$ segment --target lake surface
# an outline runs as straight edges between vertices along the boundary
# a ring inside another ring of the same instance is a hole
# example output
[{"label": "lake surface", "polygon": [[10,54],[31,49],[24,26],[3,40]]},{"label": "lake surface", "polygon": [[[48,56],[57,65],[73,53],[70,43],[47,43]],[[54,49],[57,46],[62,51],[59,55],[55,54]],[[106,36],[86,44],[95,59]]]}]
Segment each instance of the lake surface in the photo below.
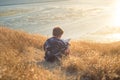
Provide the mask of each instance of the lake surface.
[{"label": "lake surface", "polygon": [[108,42],[119,41],[120,39],[120,24],[116,23],[119,19],[120,22],[120,20],[118,16],[116,17],[117,14],[119,14],[118,10],[120,6],[116,6],[118,2],[118,0],[33,0],[0,0],[0,25],[6,26],[11,28],[13,29],[22,30],[27,32],[37,34],[41,34],[50,37],[52,32],[53,27],[58,26],[62,27],[64,31],[63,39],[64,38],[70,38],[76,40],[91,40],[101,42]]}]

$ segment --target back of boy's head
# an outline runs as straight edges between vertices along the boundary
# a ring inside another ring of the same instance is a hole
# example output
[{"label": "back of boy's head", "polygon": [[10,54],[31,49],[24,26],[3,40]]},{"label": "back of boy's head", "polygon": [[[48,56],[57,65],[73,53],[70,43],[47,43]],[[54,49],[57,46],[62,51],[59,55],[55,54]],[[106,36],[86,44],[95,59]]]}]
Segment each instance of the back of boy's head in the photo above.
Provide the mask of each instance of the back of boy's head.
[{"label": "back of boy's head", "polygon": [[62,35],[64,32],[60,27],[57,27],[53,28],[53,36],[57,36],[57,37]]}]

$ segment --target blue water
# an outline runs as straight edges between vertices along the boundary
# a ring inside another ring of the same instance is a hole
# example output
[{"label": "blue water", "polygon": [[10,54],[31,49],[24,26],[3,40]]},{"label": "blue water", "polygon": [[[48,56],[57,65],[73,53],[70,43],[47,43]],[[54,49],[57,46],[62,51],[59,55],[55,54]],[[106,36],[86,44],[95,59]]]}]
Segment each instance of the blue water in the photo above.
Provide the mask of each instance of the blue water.
[{"label": "blue water", "polygon": [[[106,0],[107,1],[101,0],[33,0],[0,0],[0,25],[3,25],[9,27],[13,29],[22,30],[30,33],[41,34],[50,37],[52,32],[53,27],[58,26],[62,27],[65,32],[64,33],[63,38],[69,38],[82,40],[80,39],[86,39],[98,41],[100,41],[101,37],[103,42],[104,41],[108,40],[108,37],[104,37],[104,35],[93,35],[93,33],[100,32],[101,32],[101,30],[107,26],[109,26],[109,21],[111,14],[110,12],[112,8],[111,9],[112,1],[114,1],[115,0],[110,1]],[[114,42],[117,39],[113,39]]]},{"label": "blue water", "polygon": [[[39,3],[49,2],[60,1],[58,0],[0,0],[0,6],[2,6],[15,5],[26,4]],[[63,0],[61,0],[61,1],[62,1]]]}]

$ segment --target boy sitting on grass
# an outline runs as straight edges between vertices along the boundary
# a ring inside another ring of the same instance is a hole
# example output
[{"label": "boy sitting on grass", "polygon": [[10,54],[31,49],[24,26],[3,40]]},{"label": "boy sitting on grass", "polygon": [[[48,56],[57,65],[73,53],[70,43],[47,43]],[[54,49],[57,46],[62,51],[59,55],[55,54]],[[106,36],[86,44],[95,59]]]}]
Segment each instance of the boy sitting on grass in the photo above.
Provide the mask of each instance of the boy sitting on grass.
[{"label": "boy sitting on grass", "polygon": [[46,40],[46,42],[44,44],[45,57],[44,57],[46,61],[51,62],[55,62],[53,61],[58,60],[59,61],[62,57],[64,54],[65,56],[69,55],[70,52],[68,46],[69,48],[69,43],[64,41],[60,39],[63,34],[63,30],[59,27],[55,27],[53,30],[53,37],[50,38]]}]

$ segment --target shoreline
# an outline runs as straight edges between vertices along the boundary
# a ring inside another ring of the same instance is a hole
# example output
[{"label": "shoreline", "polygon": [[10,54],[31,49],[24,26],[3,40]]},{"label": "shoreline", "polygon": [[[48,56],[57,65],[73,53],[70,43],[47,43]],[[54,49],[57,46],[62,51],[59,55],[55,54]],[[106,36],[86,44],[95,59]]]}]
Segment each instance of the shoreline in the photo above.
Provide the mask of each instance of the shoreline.
[{"label": "shoreline", "polygon": [[[100,40],[92,38],[87,38],[91,36],[87,35],[89,36],[86,35],[86,38],[84,34],[84,38],[82,35],[80,38],[75,38],[65,37],[63,34],[64,38],[63,36],[62,39],[71,39],[72,42],[84,42],[97,43],[107,44],[112,43],[120,42],[120,40],[115,40],[105,39],[100,39],[102,40],[98,39]],[[15,29],[8,27],[4,26],[0,26],[2,29],[2,27],[5,28],[16,31],[20,32],[24,32],[28,34],[35,35],[41,35],[47,38],[51,37],[53,36],[48,35],[50,36],[39,33],[33,33],[29,32],[19,29]],[[96,38],[97,38],[97,37],[96,36]]]},{"label": "shoreline", "polygon": [[23,1],[19,2],[18,1],[16,2],[11,3],[13,2],[7,2],[9,3],[5,2],[1,3],[0,4],[1,7],[8,6],[14,6],[25,5],[29,5],[34,4],[32,5],[37,4],[44,3],[49,2],[47,3],[52,2],[58,2],[65,1],[67,0],[56,1],[52,0],[44,1],[45,0],[41,1],[37,0],[38,1],[33,1],[21,2]]}]

